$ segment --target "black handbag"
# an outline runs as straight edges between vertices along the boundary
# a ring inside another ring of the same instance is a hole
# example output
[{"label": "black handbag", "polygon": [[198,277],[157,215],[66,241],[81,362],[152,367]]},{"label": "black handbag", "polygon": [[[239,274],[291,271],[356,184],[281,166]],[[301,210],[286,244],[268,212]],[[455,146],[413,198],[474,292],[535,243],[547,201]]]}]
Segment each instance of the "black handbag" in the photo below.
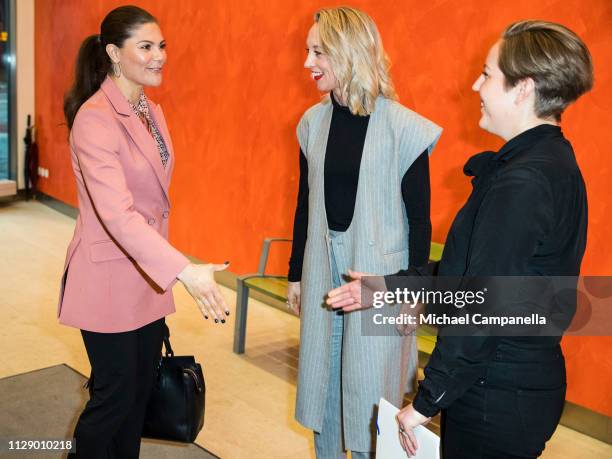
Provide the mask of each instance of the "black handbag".
[{"label": "black handbag", "polygon": [[195,361],[194,356],[175,356],[169,341],[170,332],[166,324],[163,340],[165,351],[165,355],[161,357],[157,372],[157,378],[147,408],[143,431],[145,437],[190,443],[195,440],[204,423],[205,394],[205,384],[201,365]]}]

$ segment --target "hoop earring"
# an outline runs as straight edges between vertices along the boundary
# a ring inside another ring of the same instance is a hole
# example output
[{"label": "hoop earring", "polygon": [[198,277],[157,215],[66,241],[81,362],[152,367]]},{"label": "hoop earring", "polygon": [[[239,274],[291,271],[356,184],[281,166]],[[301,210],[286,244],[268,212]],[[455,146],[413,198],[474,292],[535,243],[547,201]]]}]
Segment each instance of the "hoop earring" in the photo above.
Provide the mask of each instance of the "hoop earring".
[{"label": "hoop earring", "polygon": [[112,67],[113,74],[115,78],[119,78],[120,77],[122,73],[120,63],[114,63],[113,62]]}]

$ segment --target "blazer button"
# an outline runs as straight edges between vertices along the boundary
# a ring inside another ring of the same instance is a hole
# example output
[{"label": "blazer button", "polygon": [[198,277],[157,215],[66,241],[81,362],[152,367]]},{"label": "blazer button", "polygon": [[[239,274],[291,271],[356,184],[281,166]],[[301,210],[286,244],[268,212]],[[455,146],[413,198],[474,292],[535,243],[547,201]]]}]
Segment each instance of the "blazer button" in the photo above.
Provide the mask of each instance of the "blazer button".
[{"label": "blazer button", "polygon": [[369,246],[373,246],[375,245],[375,241],[373,240],[369,240],[368,243]]},{"label": "blazer button", "polygon": [[155,224],[156,220],[153,218],[149,218],[148,220],[148,224],[151,225]]},{"label": "blazer button", "polygon": [[484,385],[486,380],[484,379],[486,378],[482,378],[478,380],[478,384],[482,386],[483,385]]},{"label": "blazer button", "polygon": [[162,214],[163,218],[166,219],[169,217],[169,211],[164,211]]}]

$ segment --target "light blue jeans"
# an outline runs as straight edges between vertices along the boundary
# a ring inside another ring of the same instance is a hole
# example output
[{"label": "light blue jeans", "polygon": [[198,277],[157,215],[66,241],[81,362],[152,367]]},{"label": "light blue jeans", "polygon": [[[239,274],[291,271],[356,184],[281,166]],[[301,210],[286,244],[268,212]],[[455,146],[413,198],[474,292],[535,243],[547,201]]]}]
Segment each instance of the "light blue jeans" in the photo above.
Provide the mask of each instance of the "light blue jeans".
[{"label": "light blue jeans", "polygon": [[[344,313],[340,311],[332,312],[333,316],[330,356],[331,362],[329,379],[326,397],[325,412],[321,432],[314,432],[314,440],[317,459],[338,459],[346,457],[344,444],[343,425],[341,371],[342,367],[342,348],[344,325]],[[341,276],[349,272],[347,250],[342,237],[344,233],[330,230],[332,284],[335,288],[345,283]],[[351,458],[356,459],[369,459],[375,457],[375,453],[351,451]]]}]

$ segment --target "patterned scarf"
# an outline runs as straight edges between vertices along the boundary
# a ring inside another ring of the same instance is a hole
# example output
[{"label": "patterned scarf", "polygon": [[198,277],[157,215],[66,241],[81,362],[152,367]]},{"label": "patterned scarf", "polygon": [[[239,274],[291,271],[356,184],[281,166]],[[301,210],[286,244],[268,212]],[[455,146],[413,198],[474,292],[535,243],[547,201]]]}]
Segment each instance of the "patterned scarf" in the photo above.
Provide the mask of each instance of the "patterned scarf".
[{"label": "patterned scarf", "polygon": [[166,145],[160,132],[157,126],[150,115],[148,102],[144,92],[141,92],[139,99],[136,105],[129,103],[132,109],[156,142],[160,155],[163,166],[166,166],[169,158],[169,154]]}]

